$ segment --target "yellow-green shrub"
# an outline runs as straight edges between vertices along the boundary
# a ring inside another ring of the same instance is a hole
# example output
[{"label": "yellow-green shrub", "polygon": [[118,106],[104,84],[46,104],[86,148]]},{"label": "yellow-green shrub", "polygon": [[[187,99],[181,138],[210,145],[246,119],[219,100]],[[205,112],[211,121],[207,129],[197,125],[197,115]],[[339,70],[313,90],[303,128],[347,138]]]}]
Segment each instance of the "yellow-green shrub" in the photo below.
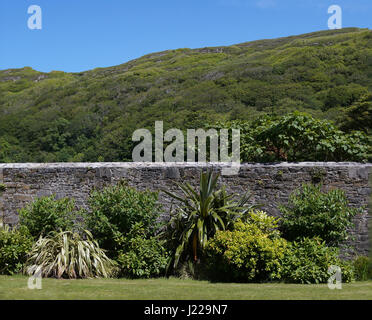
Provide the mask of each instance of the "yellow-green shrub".
[{"label": "yellow-green shrub", "polygon": [[244,282],[255,281],[263,281],[277,279],[281,279],[281,261],[283,258],[286,250],[287,244],[286,240],[280,238],[276,229],[277,225],[277,219],[272,217],[268,217],[264,212],[251,212],[247,222],[238,221],[235,225],[233,231],[218,231],[214,237],[209,241],[205,252],[208,262],[209,276],[213,279]]}]

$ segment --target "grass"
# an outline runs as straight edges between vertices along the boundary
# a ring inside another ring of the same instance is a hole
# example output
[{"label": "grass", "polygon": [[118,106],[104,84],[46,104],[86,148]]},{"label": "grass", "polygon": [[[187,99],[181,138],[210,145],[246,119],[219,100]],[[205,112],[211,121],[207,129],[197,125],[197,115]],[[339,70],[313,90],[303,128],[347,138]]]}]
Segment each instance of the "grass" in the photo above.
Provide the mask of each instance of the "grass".
[{"label": "grass", "polygon": [[42,290],[30,290],[27,286],[28,277],[23,276],[0,276],[0,300],[40,300],[49,299],[60,300],[90,299],[99,300],[109,299],[116,300],[341,300],[372,300],[372,281],[344,284],[341,290],[330,290],[326,284],[314,285],[286,284],[279,283],[263,284],[212,283],[206,281],[184,280],[172,278],[168,279],[131,280],[125,279],[104,279],[70,280],[42,279]]}]

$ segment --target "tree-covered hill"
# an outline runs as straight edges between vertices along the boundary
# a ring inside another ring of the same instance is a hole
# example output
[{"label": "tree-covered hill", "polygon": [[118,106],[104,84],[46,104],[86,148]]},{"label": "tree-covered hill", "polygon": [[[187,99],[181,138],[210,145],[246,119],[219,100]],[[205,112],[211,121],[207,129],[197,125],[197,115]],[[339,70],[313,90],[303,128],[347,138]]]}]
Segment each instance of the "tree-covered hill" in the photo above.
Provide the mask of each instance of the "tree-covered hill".
[{"label": "tree-covered hill", "polygon": [[79,73],[67,73],[56,71],[49,73],[38,72],[29,68],[0,70],[0,162],[108,161],[130,161],[133,144],[131,140],[133,131],[140,128],[153,128],[154,120],[163,120],[166,128],[199,128],[218,121],[254,119],[265,113],[283,115],[295,110],[304,111],[318,118],[334,120],[338,127],[346,131],[362,130],[369,134],[372,126],[372,110],[372,31],[366,29],[349,28],[338,30],[331,30],[271,40],[262,40],[230,46],[198,49],[180,49],[154,53],[115,67],[101,68]]}]

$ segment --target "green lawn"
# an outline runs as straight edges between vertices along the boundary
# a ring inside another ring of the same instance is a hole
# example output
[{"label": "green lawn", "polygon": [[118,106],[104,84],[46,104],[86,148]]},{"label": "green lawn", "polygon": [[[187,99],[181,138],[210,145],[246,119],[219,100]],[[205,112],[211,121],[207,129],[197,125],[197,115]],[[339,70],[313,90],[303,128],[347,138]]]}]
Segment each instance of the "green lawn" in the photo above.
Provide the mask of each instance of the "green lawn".
[{"label": "green lawn", "polygon": [[43,279],[41,290],[30,290],[27,286],[28,277],[20,276],[0,276],[0,299],[88,299],[161,300],[173,299],[182,300],[197,300],[240,299],[244,300],[257,299],[282,299],[286,300],[299,299],[365,299],[372,300],[372,281],[344,284],[341,290],[330,290],[326,284],[318,285],[304,285],[275,283],[269,284],[212,283],[204,281],[173,279],[160,279],[138,280],[114,279],[65,280],[49,279]]}]

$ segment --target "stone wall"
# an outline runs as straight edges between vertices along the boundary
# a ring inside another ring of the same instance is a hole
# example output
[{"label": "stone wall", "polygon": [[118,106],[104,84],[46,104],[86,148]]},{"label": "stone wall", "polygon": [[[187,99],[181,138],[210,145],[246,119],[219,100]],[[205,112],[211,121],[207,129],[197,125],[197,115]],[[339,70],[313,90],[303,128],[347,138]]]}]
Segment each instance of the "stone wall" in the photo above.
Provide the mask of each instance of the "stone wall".
[{"label": "stone wall", "polygon": [[[78,207],[86,207],[86,200],[92,188],[101,188],[105,185],[114,183],[124,178],[132,185],[140,189],[160,190],[164,189],[176,191],[175,181],[189,181],[193,186],[197,184],[201,168],[211,167],[220,172],[223,164],[210,164],[124,163],[59,163],[57,164],[0,164],[0,185],[4,184],[6,189],[0,196],[0,210],[4,215],[4,222],[10,224],[16,224],[18,220],[18,215],[17,211],[35,198],[55,194],[57,198],[70,197],[75,198]],[[324,189],[339,188],[344,189],[352,206],[367,206],[371,188],[368,182],[368,176],[372,174],[372,164],[348,163],[279,163],[277,164],[242,164],[238,175],[220,177],[220,183],[226,185],[228,190],[243,194],[249,189],[253,195],[252,200],[256,203],[263,204],[263,209],[269,213],[276,216],[280,215],[278,204],[287,202],[289,194],[303,183],[323,181]],[[349,232],[356,236],[352,244],[360,254],[365,254],[369,251],[368,234],[368,209],[363,214],[355,218],[355,228]],[[159,198],[166,208],[170,206],[170,199],[162,192]]]}]

